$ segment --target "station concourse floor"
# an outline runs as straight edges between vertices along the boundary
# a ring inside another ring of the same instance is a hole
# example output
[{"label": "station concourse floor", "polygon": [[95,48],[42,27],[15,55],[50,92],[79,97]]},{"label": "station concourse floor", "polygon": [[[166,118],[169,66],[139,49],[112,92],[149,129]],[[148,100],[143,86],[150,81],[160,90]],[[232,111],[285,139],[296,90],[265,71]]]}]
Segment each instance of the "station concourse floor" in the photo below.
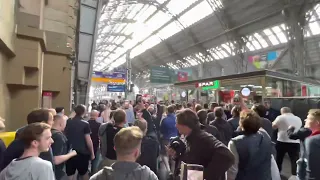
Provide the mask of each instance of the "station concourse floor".
[{"label": "station concourse floor", "polygon": [[[291,174],[290,161],[288,156],[285,156],[282,167],[281,180],[288,180],[289,177],[290,179]],[[168,180],[164,177],[166,177],[166,169],[160,167],[159,172],[159,180]]]}]

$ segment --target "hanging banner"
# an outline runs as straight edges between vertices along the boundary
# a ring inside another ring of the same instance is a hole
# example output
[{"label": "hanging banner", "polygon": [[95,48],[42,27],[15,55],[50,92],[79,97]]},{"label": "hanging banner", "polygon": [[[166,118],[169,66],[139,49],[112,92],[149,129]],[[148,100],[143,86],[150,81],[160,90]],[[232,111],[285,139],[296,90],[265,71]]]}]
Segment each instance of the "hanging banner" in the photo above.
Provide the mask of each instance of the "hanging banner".
[{"label": "hanging banner", "polygon": [[266,69],[271,68],[276,61],[278,57],[279,57],[283,50],[278,50],[280,51],[271,51],[267,53],[258,55],[250,56],[248,56],[248,62],[250,63],[258,69]]}]

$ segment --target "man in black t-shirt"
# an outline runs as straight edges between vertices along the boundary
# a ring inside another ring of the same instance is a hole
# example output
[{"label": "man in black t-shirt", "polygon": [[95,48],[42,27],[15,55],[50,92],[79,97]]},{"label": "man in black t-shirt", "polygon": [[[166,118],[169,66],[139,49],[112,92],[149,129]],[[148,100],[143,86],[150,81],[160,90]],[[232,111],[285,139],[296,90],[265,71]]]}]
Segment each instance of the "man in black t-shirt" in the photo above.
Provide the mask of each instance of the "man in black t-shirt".
[{"label": "man in black t-shirt", "polygon": [[63,133],[64,130],[66,126],[66,121],[68,120],[61,115],[57,115],[55,116],[54,117],[54,123],[51,130],[52,136],[54,143],[51,145],[54,158],[56,180],[61,180],[65,178],[66,178],[66,174],[64,171],[65,166],[65,162],[71,158],[77,155],[76,151],[72,150],[74,151],[69,152],[68,142],[66,137]]},{"label": "man in black t-shirt", "polygon": [[65,129],[65,133],[69,143],[73,149],[77,152],[77,155],[69,159],[66,164],[66,172],[71,180],[76,170],[77,170],[82,179],[89,179],[88,173],[89,161],[94,159],[95,157],[93,148],[93,144],[90,136],[91,132],[90,127],[88,122],[83,119],[86,109],[84,105],[77,105],[74,110],[76,114],[74,118],[68,121]]},{"label": "man in black t-shirt", "polygon": [[98,165],[100,158],[100,152],[98,151],[99,147],[99,139],[98,132],[101,125],[102,124],[96,121],[99,116],[99,111],[95,110],[92,110],[90,114],[90,118],[88,122],[91,130],[92,131],[91,136],[90,134],[93,143],[93,147],[95,154],[95,159],[91,161],[91,174],[95,174],[98,170]]},{"label": "man in black t-shirt", "polygon": [[106,149],[106,154],[102,154],[102,156],[106,157],[104,161],[102,162],[102,166],[111,166],[116,160],[116,153],[114,147],[114,138],[116,134],[117,133],[124,127],[127,122],[126,119],[126,115],[125,111],[121,109],[118,109],[114,111],[113,116],[114,121],[114,125],[110,123],[108,124],[107,125],[104,136],[106,136],[106,142],[107,144]]}]

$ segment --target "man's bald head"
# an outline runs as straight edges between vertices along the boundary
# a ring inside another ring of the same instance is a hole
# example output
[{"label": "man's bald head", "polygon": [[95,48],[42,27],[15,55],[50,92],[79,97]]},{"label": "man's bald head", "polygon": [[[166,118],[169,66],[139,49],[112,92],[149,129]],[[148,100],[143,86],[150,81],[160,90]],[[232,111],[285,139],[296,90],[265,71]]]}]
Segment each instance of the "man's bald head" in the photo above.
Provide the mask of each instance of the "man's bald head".
[{"label": "man's bald head", "polygon": [[291,109],[288,107],[285,107],[281,108],[281,114],[291,113]]},{"label": "man's bald head", "polygon": [[96,120],[99,116],[99,111],[96,110],[92,110],[90,114],[90,119],[92,119]]},{"label": "man's bald head", "polygon": [[66,126],[66,121],[67,119],[63,116],[65,115],[55,115],[54,118],[53,128],[57,129],[61,131],[65,131],[64,130]]}]

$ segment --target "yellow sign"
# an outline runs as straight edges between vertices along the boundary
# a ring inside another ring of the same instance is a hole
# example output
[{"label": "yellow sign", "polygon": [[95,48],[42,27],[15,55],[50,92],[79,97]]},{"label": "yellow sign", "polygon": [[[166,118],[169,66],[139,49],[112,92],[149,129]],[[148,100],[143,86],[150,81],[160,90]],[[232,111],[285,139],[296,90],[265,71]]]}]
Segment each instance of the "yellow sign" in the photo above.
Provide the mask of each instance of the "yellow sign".
[{"label": "yellow sign", "polygon": [[122,79],[107,78],[105,78],[97,77],[93,77],[91,78],[92,82],[109,83],[123,83],[124,85],[125,81],[126,80]]},{"label": "yellow sign", "polygon": [[0,135],[0,140],[1,138],[6,146],[7,148],[8,146],[15,138],[15,136],[16,132],[1,132]]}]

